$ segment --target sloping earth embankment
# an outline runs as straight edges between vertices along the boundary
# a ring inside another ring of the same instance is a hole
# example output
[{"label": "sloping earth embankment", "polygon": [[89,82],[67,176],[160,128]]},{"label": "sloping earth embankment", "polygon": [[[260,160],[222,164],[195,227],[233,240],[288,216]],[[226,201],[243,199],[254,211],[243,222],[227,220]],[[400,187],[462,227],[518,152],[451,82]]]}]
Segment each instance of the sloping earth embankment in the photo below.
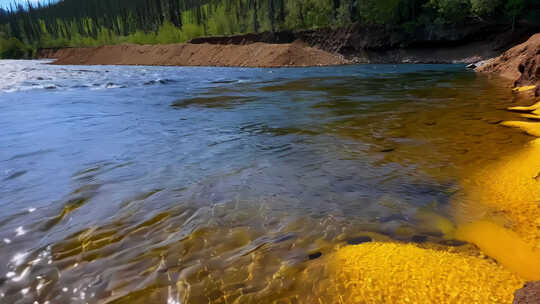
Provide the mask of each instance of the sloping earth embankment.
[{"label": "sloping earth embankment", "polygon": [[347,64],[350,62],[341,56],[308,46],[300,42],[284,44],[275,44],[257,43],[242,45],[192,44],[146,45],[115,45],[92,48],[68,48],[56,50],[44,50],[39,54],[39,58],[53,58],[57,59],[53,64],[64,65],[148,65],[171,66],[204,66],[245,67],[284,67],[323,66]]},{"label": "sloping earth embankment", "polygon": [[540,95],[540,32],[529,38],[527,41],[508,50],[498,57],[490,59],[476,69],[479,72],[497,74],[512,81],[514,86],[524,88],[519,90],[534,89],[537,97]]}]

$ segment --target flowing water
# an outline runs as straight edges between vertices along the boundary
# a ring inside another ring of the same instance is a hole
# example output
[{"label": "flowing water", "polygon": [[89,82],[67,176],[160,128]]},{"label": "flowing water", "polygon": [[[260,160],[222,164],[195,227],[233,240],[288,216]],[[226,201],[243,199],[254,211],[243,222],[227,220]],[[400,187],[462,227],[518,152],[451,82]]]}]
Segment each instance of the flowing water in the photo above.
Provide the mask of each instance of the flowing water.
[{"label": "flowing water", "polygon": [[0,61],[0,303],[236,303],[301,303],[304,296],[324,282],[325,272],[298,283],[299,273],[337,245],[364,242],[372,232],[402,242],[430,242],[455,247],[461,243],[444,238],[443,231],[424,216],[429,213],[452,221],[461,181],[473,171],[521,147],[528,139],[515,131],[500,127],[498,123],[512,115],[503,110],[514,100],[498,82],[465,70],[462,65],[363,65],[339,67],[279,69],[79,66],[53,66],[44,61]]}]

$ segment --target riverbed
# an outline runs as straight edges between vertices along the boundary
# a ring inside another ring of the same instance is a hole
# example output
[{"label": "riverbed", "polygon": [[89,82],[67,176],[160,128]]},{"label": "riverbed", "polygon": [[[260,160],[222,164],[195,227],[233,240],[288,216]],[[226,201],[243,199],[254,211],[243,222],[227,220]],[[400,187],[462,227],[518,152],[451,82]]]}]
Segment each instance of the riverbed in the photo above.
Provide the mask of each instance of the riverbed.
[{"label": "riverbed", "polygon": [[504,109],[516,103],[516,97],[497,81],[467,70],[463,65],[359,65],[332,67],[267,69],[237,68],[113,66],[56,66],[43,61],[0,61],[0,257],[0,303],[311,303],[310,293],[315,289],[322,295],[329,275],[324,270],[306,273],[314,263],[320,263],[337,248],[379,241],[409,245],[428,244],[451,251],[460,246],[476,252],[475,247],[448,235],[441,225],[454,225],[458,214],[474,201],[457,201],[463,194],[463,184],[473,172],[521,149],[530,138],[498,124],[515,116]]}]

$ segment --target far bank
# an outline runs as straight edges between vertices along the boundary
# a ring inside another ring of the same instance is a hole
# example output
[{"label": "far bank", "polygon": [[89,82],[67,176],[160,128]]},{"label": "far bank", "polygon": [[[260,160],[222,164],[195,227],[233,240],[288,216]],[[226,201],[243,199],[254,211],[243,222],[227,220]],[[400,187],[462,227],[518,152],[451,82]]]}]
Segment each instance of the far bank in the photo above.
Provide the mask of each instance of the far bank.
[{"label": "far bank", "polygon": [[241,35],[197,38],[186,43],[159,45],[143,45],[129,44],[82,48],[42,49],[37,52],[37,58],[57,58],[56,64],[77,65],[152,65],[175,66],[224,66],[247,67],[291,67],[320,66],[362,63],[473,63],[495,57],[512,47],[527,40],[536,30],[530,26],[513,30],[507,26],[490,25],[486,26],[470,25],[457,28],[446,27],[425,29],[413,34],[398,30],[375,26],[363,26],[356,24],[347,27],[297,31],[267,32]]}]

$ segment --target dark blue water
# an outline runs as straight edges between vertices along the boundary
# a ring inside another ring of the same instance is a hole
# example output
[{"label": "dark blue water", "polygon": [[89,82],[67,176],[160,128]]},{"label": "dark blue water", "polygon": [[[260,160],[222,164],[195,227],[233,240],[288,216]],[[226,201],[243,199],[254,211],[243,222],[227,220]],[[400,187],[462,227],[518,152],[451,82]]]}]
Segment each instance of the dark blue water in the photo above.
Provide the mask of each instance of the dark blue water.
[{"label": "dark blue water", "polygon": [[[502,110],[511,100],[504,89],[458,65],[364,65],[340,67],[277,69],[79,66],[75,67],[53,66],[37,61],[0,61],[0,241],[0,302],[5,303],[114,303],[218,303],[228,296],[246,303],[236,290],[260,303],[270,301],[261,290],[283,265],[300,265],[310,253],[348,241],[363,231],[376,232],[404,241],[424,240],[441,241],[441,233],[415,217],[420,210],[451,218],[451,197],[459,191],[459,180],[476,162],[487,161],[524,140],[519,136],[496,125],[506,114]],[[251,273],[254,266],[264,266],[256,278],[243,278],[233,284],[215,285],[210,282],[231,280],[227,272]],[[262,255],[258,261],[245,261],[247,253]]]}]

